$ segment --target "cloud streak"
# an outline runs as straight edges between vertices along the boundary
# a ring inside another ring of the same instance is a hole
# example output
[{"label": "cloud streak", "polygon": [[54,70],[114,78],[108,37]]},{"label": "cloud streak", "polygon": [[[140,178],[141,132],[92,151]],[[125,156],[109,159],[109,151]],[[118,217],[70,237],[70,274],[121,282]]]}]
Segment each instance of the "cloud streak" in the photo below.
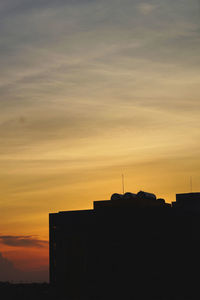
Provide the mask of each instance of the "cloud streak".
[{"label": "cloud streak", "polygon": [[5,235],[1,235],[0,238],[0,242],[5,245],[15,247],[37,247],[35,248],[47,247],[48,245],[48,241],[36,239],[32,236],[17,236]]}]

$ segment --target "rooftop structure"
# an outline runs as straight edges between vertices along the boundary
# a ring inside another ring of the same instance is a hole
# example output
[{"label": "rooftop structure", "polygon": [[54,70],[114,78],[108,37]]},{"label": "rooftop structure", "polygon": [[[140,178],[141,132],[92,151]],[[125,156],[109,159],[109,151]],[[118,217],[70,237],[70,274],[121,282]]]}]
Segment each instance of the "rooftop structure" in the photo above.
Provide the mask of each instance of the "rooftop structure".
[{"label": "rooftop structure", "polygon": [[176,202],[173,202],[172,205],[174,208],[178,208],[190,212],[188,211],[195,213],[200,213],[200,193],[182,193],[176,195]]}]

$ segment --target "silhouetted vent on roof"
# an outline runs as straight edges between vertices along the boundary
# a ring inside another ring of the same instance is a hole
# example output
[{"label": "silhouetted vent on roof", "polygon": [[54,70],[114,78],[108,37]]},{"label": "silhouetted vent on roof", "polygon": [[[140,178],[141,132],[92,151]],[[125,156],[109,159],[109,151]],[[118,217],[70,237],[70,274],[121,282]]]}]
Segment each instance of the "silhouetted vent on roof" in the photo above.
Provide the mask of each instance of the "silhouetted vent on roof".
[{"label": "silhouetted vent on roof", "polygon": [[129,192],[126,192],[123,196],[124,199],[127,200],[132,200],[137,198],[137,195],[133,193]]},{"label": "silhouetted vent on roof", "polygon": [[123,195],[122,194],[114,193],[111,197],[112,202],[113,201],[118,200],[122,200],[123,199]]},{"label": "silhouetted vent on roof", "polygon": [[156,196],[154,194],[142,191],[141,191],[137,193],[137,197],[140,199],[145,200],[156,200]]}]

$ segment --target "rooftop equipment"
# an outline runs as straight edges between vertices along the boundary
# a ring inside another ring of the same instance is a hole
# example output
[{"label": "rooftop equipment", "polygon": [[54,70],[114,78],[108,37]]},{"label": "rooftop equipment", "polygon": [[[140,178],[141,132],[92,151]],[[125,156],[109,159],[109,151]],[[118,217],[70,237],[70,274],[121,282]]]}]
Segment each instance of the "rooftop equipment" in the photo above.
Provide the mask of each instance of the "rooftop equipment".
[{"label": "rooftop equipment", "polygon": [[123,196],[124,200],[135,200],[137,197],[137,195],[133,193],[129,192],[126,192]]},{"label": "rooftop equipment", "polygon": [[111,200],[111,201],[122,200],[123,199],[123,195],[122,194],[114,193],[113,195],[112,193]]},{"label": "rooftop equipment", "polygon": [[156,200],[156,196],[154,194],[142,191],[141,191],[137,193],[137,197],[138,199],[147,200]]}]

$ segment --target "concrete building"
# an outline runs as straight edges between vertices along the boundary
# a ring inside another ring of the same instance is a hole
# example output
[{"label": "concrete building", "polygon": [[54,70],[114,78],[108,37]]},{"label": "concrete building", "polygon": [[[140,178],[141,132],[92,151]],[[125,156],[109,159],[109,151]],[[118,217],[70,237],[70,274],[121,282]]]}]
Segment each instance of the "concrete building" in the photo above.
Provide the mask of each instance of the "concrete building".
[{"label": "concrete building", "polygon": [[[105,295],[119,298],[132,295],[143,296],[152,295],[154,298],[162,293],[166,288],[166,282],[171,281],[171,286],[180,287],[187,278],[191,281],[193,269],[200,265],[199,259],[200,243],[200,229],[199,212],[190,208],[198,207],[200,200],[200,193],[178,194],[175,203],[169,204],[163,199],[156,199],[156,195],[140,191],[138,194],[127,193],[123,195],[113,194],[110,200],[102,201],[94,201],[94,208],[90,210],[60,212],[49,215],[50,243],[50,283],[56,286],[70,296],[77,298],[84,295],[93,298],[106,299]],[[172,289],[168,289],[169,294]]]}]

